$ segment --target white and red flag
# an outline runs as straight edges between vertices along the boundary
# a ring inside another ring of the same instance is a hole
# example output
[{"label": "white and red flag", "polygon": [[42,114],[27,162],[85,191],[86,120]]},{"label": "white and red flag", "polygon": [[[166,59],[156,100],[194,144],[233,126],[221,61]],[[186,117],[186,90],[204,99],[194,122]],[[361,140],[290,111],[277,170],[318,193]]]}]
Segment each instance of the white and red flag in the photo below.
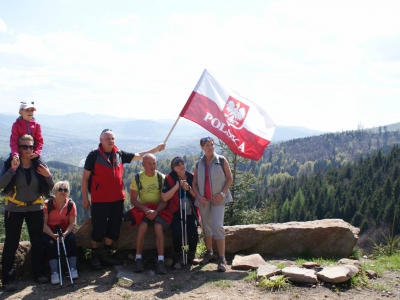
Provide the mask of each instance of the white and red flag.
[{"label": "white and red flag", "polygon": [[275,129],[275,125],[270,117],[259,105],[252,101],[241,96],[232,90],[218,83],[216,79],[205,69],[195,88],[181,112],[179,116],[190,120],[198,124],[223,141],[235,153],[241,156],[257,161],[262,157],[264,150],[269,144]]}]

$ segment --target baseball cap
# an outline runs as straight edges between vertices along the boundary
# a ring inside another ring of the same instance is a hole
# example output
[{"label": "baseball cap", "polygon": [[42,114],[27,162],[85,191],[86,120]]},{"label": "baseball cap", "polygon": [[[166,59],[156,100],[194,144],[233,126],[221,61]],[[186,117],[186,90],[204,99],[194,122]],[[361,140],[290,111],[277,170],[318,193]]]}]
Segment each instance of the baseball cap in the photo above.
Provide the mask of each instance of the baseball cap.
[{"label": "baseball cap", "polygon": [[29,103],[23,102],[21,102],[20,109],[20,110],[23,109],[33,108],[35,111],[36,109],[34,106],[34,102]]}]

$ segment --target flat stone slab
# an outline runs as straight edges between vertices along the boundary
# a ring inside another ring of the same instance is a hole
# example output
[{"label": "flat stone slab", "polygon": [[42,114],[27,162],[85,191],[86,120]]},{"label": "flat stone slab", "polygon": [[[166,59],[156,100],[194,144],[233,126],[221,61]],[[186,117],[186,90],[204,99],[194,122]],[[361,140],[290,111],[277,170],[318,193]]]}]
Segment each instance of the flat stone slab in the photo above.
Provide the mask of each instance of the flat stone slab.
[{"label": "flat stone slab", "polygon": [[336,283],[342,283],[348,281],[350,278],[352,273],[350,269],[344,266],[326,266],[328,267],[324,267],[321,271],[317,272],[317,277],[321,280],[325,281],[326,282],[338,284]]},{"label": "flat stone slab", "polygon": [[255,269],[263,265],[267,264],[263,258],[258,254],[254,254],[250,255],[244,256],[239,255],[235,255],[235,256],[232,262],[232,269],[240,269],[242,270]]},{"label": "flat stone slab", "polygon": [[270,264],[266,264],[259,267],[257,271],[257,277],[258,279],[265,278],[263,277],[269,278],[274,275],[281,275],[283,271],[274,265]]},{"label": "flat stone slab", "polygon": [[318,283],[316,272],[313,270],[303,268],[295,267],[287,267],[282,270],[282,274],[283,274],[291,281],[305,283]]}]

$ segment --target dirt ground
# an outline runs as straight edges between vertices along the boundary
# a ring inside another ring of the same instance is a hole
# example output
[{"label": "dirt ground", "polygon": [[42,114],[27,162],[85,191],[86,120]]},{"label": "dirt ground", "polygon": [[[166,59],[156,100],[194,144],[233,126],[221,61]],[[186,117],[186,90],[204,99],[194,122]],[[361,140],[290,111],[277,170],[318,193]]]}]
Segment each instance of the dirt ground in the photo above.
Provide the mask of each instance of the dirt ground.
[{"label": "dirt ground", "polygon": [[227,272],[219,274],[216,270],[216,263],[211,263],[205,266],[187,266],[181,270],[175,270],[167,267],[167,274],[159,275],[155,273],[155,260],[145,260],[145,266],[146,270],[142,273],[132,273],[133,262],[127,258],[123,260],[123,264],[118,266],[110,267],[95,271],[90,268],[87,262],[79,264],[79,277],[72,286],[66,272],[63,277],[63,286],[47,284],[41,285],[34,282],[29,274],[22,276],[18,281],[18,290],[12,293],[7,293],[0,288],[0,299],[95,299],[236,299],[298,299],[302,300],[325,299],[383,299],[387,298],[400,299],[400,273],[390,272],[379,278],[369,280],[372,287],[361,289],[349,288],[349,284],[335,285],[321,283],[317,285],[311,285],[293,284],[289,290],[283,291],[270,291],[259,288],[255,283],[242,280],[248,275],[248,271],[232,270],[230,264],[233,257],[227,257],[229,266]]}]

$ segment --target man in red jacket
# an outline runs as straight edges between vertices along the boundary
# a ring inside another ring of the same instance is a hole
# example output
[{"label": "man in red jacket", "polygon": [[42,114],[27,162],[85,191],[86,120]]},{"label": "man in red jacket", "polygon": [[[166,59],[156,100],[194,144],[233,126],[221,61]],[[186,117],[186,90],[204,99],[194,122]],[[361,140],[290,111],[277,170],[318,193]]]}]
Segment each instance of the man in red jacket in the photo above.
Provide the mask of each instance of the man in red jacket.
[{"label": "man in red jacket", "polygon": [[[139,160],[147,153],[155,153],[165,149],[165,144],[163,143],[152,149],[138,153],[129,153],[118,149],[115,145],[115,136],[111,129],[104,129],[100,136],[100,143],[98,149],[90,152],[86,160],[82,176],[82,182],[81,186],[82,194],[82,204],[85,210],[91,209],[92,226],[91,243],[92,250],[91,257],[91,264],[94,269],[100,269],[102,266],[100,261],[99,244],[104,240],[104,247],[101,257],[103,261],[108,264],[116,264],[119,262],[111,257],[111,251],[112,241],[119,239],[120,230],[123,214],[123,210],[125,197],[123,177],[123,164]],[[88,195],[89,190],[91,194],[91,201]]]}]

